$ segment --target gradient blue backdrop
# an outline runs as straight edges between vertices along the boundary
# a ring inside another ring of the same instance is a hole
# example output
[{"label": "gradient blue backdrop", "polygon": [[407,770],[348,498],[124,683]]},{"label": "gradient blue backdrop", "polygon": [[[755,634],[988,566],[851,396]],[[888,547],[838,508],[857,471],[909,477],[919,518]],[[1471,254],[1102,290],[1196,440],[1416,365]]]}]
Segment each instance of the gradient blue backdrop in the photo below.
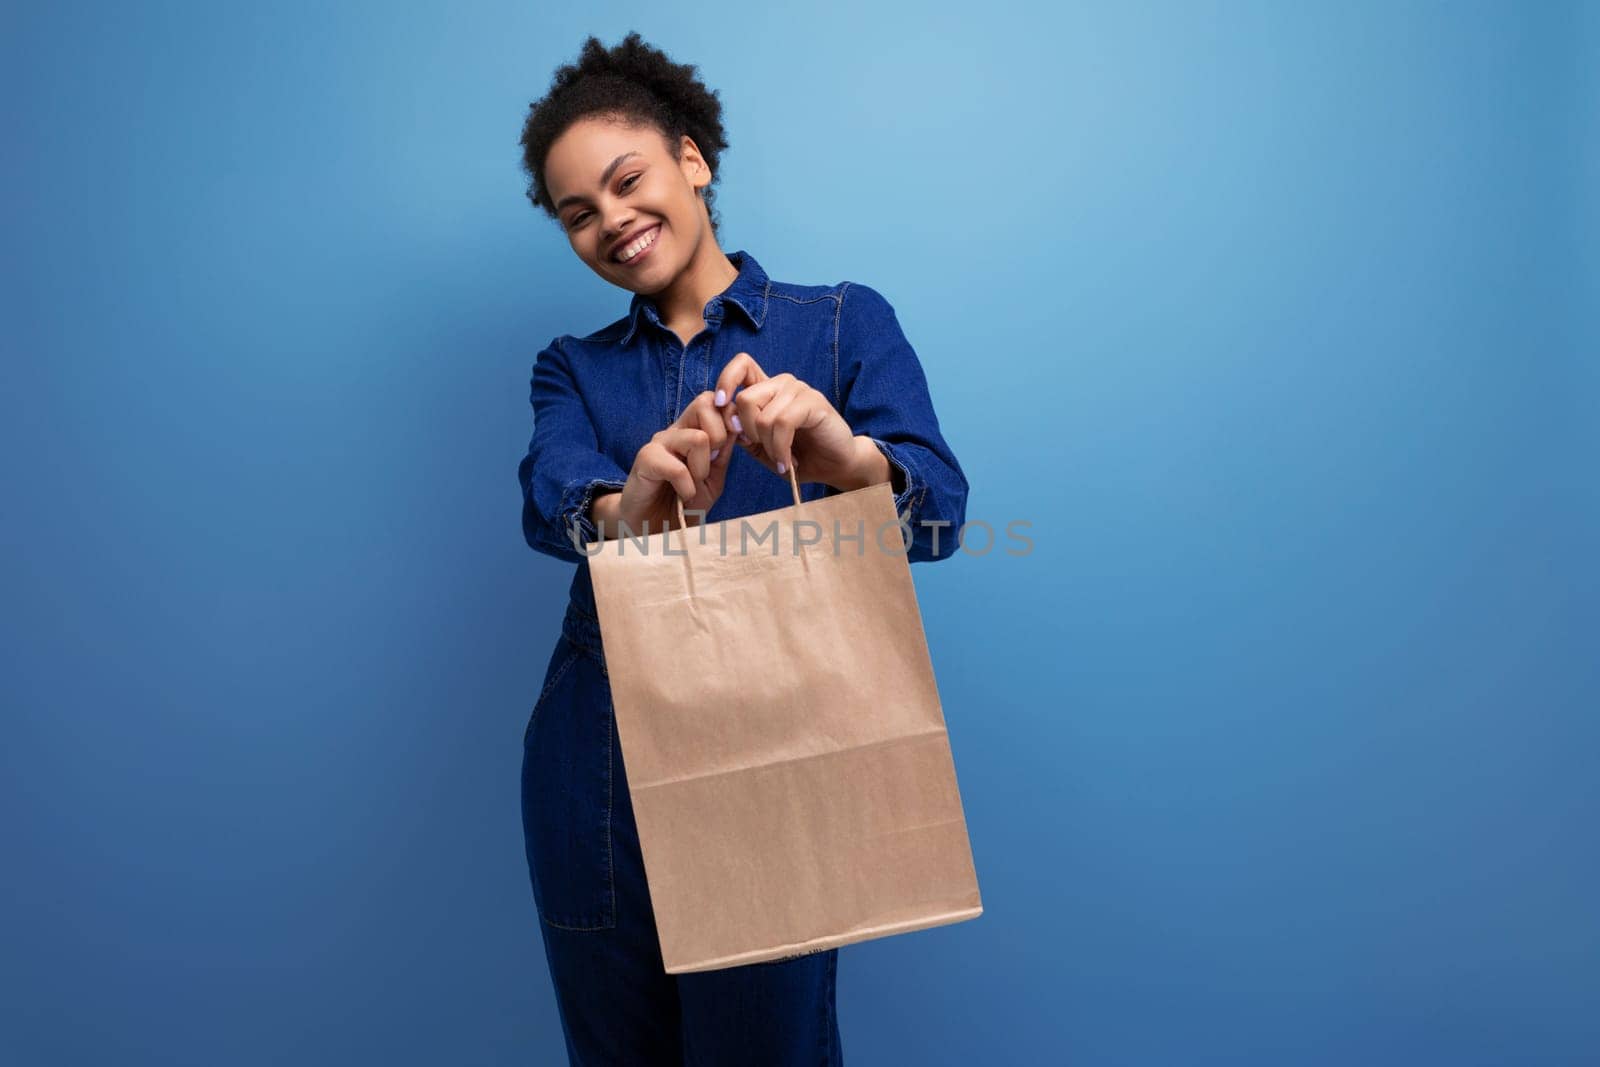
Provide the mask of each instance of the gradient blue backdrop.
[{"label": "gradient blue backdrop", "polygon": [[731,139],[720,197],[727,240],[791,282],[866,281],[889,296],[926,365],[946,433],[971,478],[970,518],[1034,523],[1032,556],[965,556],[915,570],[987,909],[981,920],[844,949],[838,987],[847,1056],[855,1064],[1592,1064],[1600,1060],[1600,783],[1596,473],[1600,17],[1594,5],[1547,4],[866,5],[388,5],[39,4],[7,9],[4,42],[4,721],[0,750],[0,1060],[9,1065],[505,1064],[557,1062],[561,1043],[524,866],[516,792],[521,733],[556,630],[570,569],[524,546],[514,470],[532,428],[526,388],[534,353],[555,334],[596,329],[626,307],[524,200],[516,139],[525,109],[591,31],[610,44],[635,27],[720,89]]}]

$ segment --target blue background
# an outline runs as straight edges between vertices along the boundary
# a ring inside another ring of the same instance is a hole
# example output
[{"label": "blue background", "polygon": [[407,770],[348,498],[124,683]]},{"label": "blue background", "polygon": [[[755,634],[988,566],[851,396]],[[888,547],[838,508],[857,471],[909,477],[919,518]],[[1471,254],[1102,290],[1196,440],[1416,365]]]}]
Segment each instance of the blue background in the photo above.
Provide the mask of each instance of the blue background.
[{"label": "blue background", "polygon": [[1031,556],[965,555],[914,570],[954,748],[986,912],[978,921],[845,948],[838,985],[846,1055],[857,1064],[1590,1064],[1600,1061],[1600,721],[1597,422],[1600,412],[1600,92],[1596,6],[1546,4],[818,5],[25,5],[3,16],[4,737],[0,747],[0,1060],[12,1065],[556,1063],[561,1044],[523,859],[517,796],[521,734],[556,632],[570,569],[525,547],[514,471],[532,428],[526,388],[534,354],[555,334],[594,330],[627,307],[523,198],[517,140],[525,109],[591,31],[610,44],[635,27],[721,91],[731,138],[719,196],[726,249],[748,248],[783,281],[869,283],[889,296],[927,368],[944,428],[972,483],[969,519],[1033,522]]}]

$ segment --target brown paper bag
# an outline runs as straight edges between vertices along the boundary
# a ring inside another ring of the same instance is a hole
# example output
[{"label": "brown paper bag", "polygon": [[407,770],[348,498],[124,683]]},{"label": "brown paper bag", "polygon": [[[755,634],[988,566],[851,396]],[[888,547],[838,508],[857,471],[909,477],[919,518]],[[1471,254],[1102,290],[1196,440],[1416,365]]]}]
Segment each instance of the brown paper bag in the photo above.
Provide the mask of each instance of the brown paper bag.
[{"label": "brown paper bag", "polygon": [[888,482],[803,503],[791,468],[794,506],[706,525],[587,544],[619,735],[666,972],[684,973],[766,961],[975,918],[982,910],[954,766],[911,575]]}]

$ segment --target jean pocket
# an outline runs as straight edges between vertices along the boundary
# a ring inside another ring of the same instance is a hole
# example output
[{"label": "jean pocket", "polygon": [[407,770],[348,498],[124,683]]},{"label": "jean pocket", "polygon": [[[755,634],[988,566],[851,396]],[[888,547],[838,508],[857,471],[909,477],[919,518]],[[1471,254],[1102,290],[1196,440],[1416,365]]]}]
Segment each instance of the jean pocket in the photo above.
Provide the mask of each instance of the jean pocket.
[{"label": "jean pocket", "polygon": [[615,927],[615,896],[611,832],[613,776],[612,760],[614,719],[608,688],[595,659],[563,637],[549,663],[544,684],[525,731],[522,776],[522,810],[526,852],[535,903],[541,919],[552,926],[576,930],[609,929]]}]

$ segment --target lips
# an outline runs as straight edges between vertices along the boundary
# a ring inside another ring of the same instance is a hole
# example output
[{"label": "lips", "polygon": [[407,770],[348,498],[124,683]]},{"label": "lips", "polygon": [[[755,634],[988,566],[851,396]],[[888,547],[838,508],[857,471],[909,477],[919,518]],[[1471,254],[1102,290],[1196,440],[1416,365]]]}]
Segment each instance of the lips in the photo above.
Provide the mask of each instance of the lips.
[{"label": "lips", "polygon": [[[660,223],[656,223],[642,229],[618,241],[609,257],[613,263],[628,266],[644,258],[652,251],[659,236]],[[642,250],[627,260],[619,258],[622,252],[632,246],[641,238],[650,236],[650,243]]]}]

